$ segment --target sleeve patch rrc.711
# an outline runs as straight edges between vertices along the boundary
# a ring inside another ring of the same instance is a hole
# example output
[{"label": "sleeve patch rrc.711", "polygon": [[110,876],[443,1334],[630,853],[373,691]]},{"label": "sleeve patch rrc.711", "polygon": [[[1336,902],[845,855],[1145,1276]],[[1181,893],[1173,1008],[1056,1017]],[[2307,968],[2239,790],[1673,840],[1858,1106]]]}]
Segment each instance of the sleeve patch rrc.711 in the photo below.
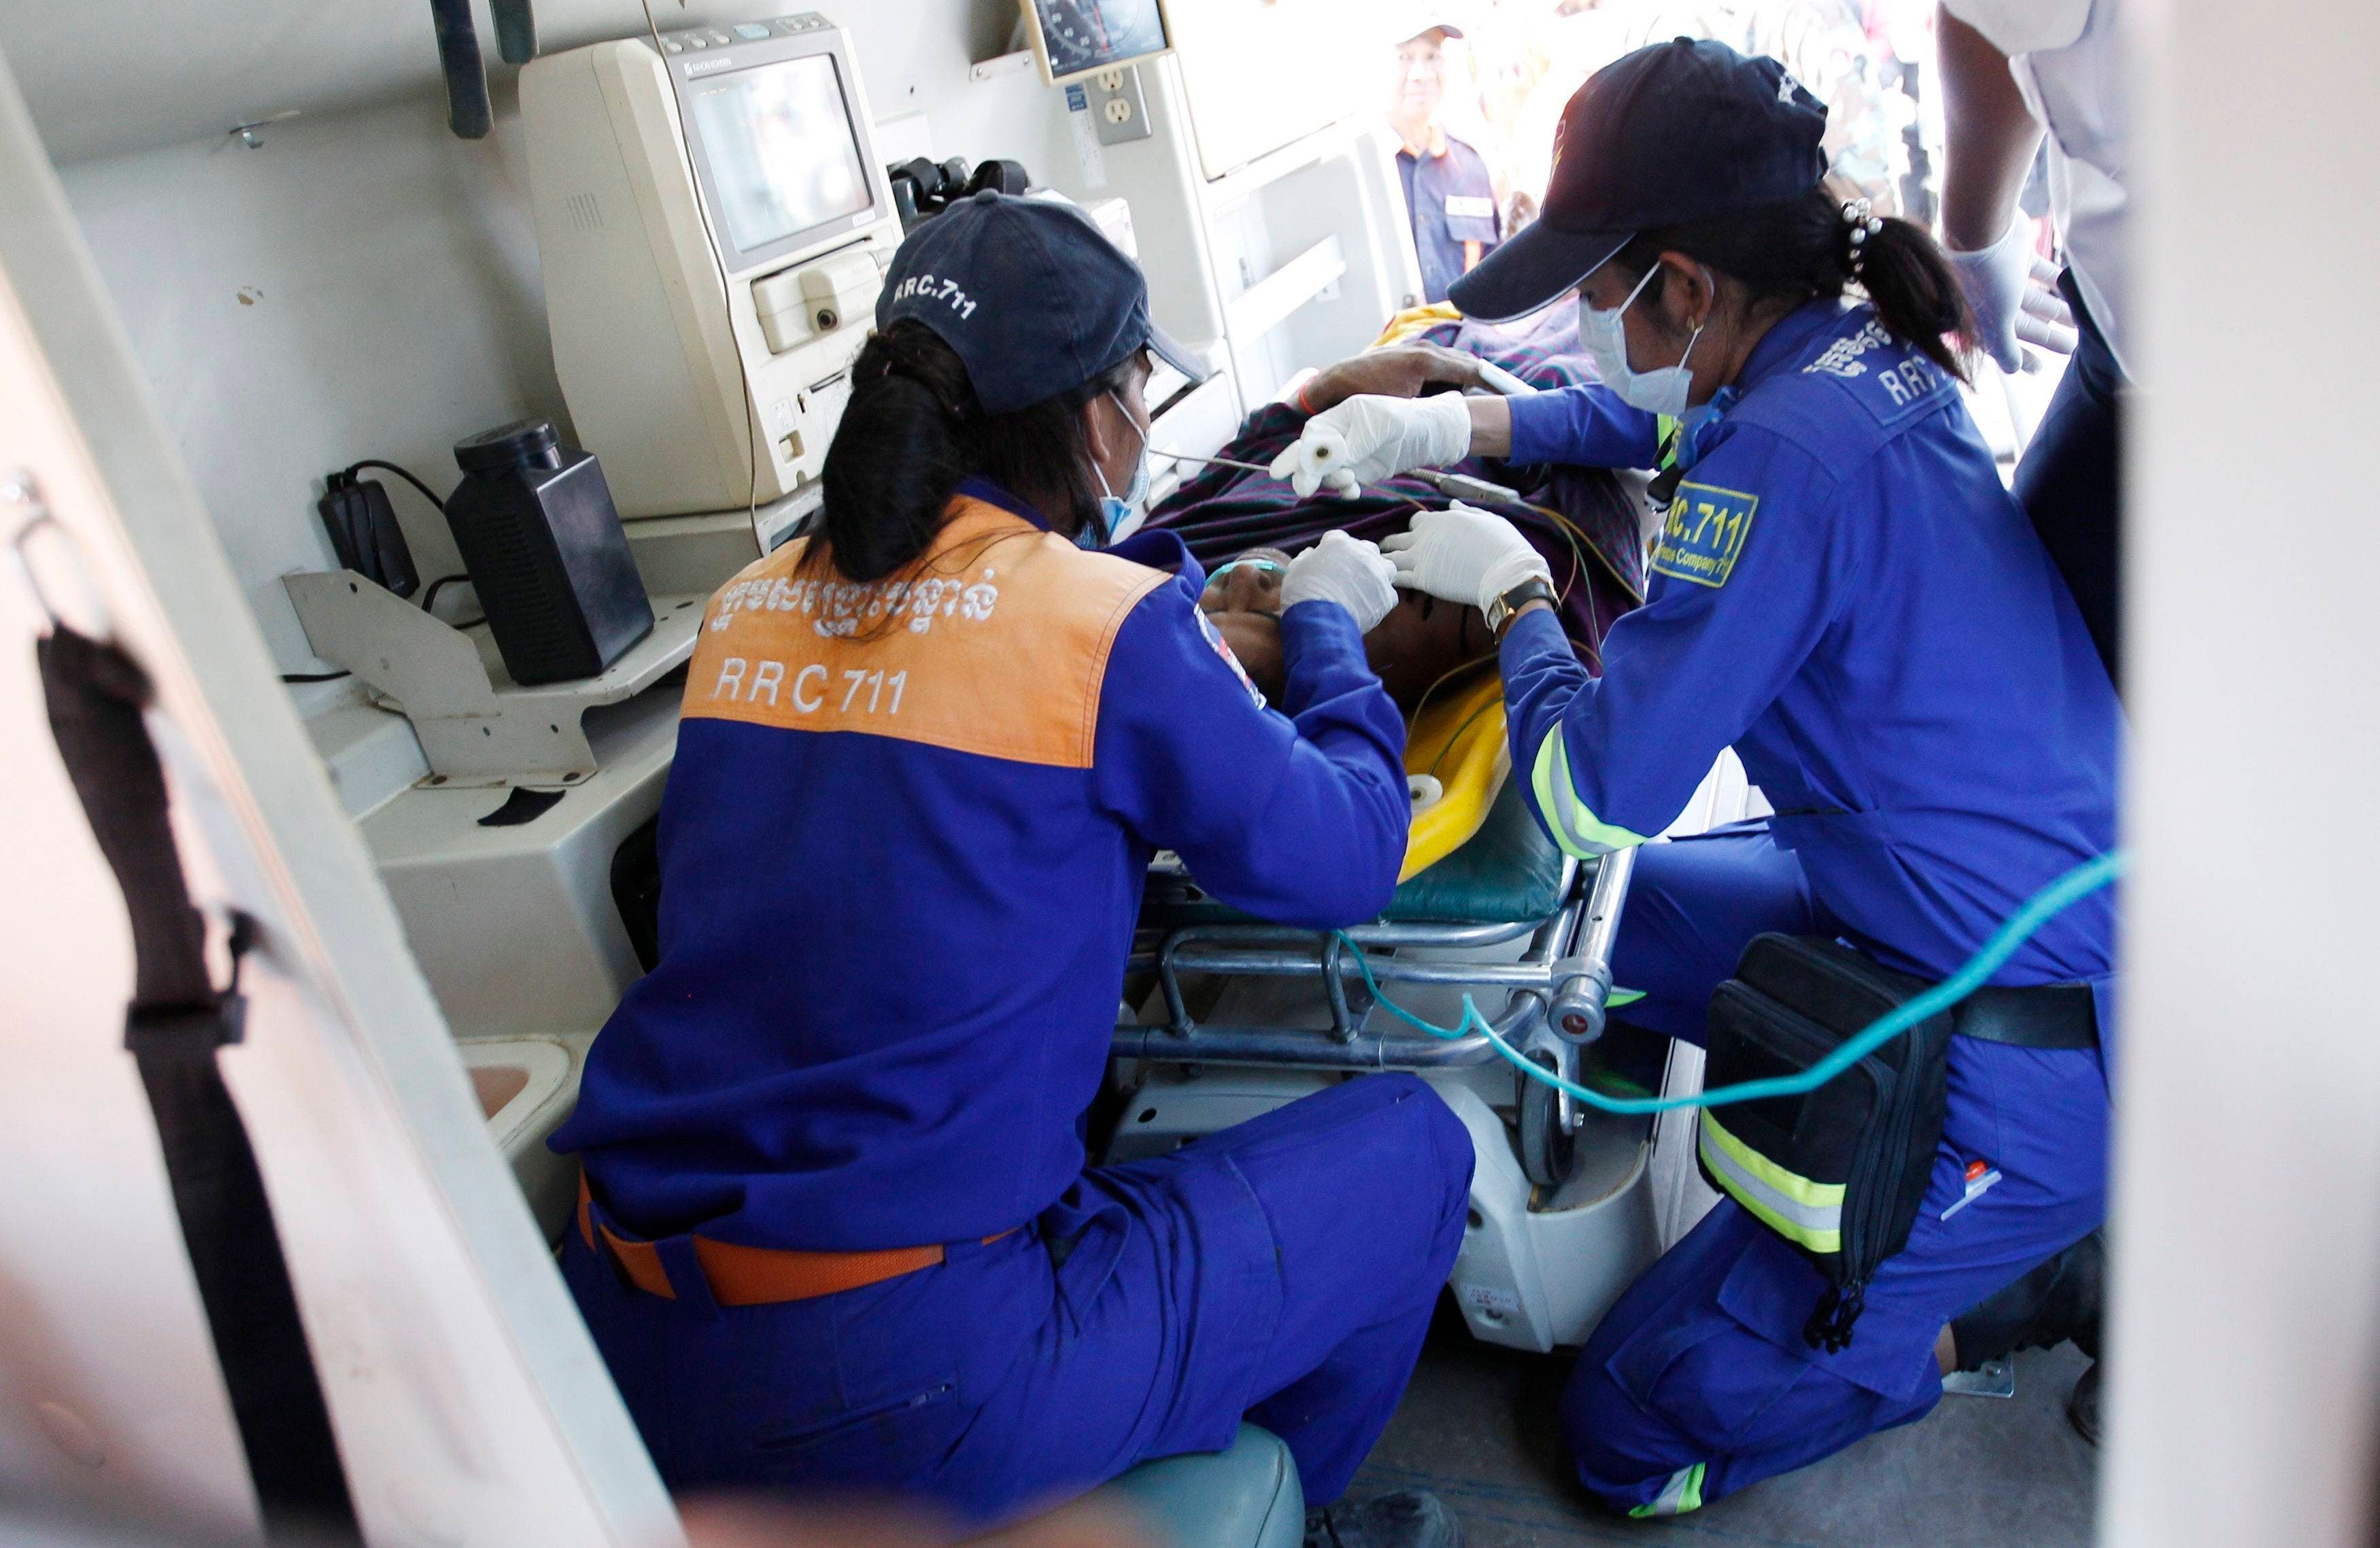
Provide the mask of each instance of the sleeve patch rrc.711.
[{"label": "sleeve patch rrc.711", "polygon": [[1655,572],[1713,588],[1724,586],[1731,572],[1758,505],[1757,495],[1691,482],[1679,484],[1661,530],[1652,563]]}]

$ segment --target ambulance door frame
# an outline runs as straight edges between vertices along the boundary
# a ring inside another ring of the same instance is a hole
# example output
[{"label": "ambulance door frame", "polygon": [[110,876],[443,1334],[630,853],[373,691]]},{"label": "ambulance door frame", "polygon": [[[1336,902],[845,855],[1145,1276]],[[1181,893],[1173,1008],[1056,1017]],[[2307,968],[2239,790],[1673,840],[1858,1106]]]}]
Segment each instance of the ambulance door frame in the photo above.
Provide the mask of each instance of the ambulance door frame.
[{"label": "ambulance door frame", "polygon": [[[64,542],[43,541],[39,565],[80,573],[51,596],[88,590],[158,689],[152,721],[173,788],[177,836],[200,906],[237,906],[262,922],[261,944],[246,964],[247,1037],[222,1059],[263,1171],[367,1542],[663,1545],[681,1540],[670,1502],[485,1124],[457,1054],[357,831],[340,806],[156,407],[14,81],[0,64],[0,482],[18,489],[6,543],[39,499]],[[0,725],[16,755],[0,762],[0,803],[44,823],[37,841],[55,867],[0,897],[0,924],[18,964],[10,1001],[44,1011],[0,1035],[0,1056],[42,1063],[55,1079],[0,1081],[0,1107],[73,1104],[16,1174],[111,1177],[127,1216],[76,1214],[20,1200],[0,1213],[10,1316],[0,1323],[0,1371],[39,1371],[39,1385],[0,1382],[0,1483],[123,1516],[250,1534],[255,1508],[174,1223],[154,1137],[120,1040],[130,980],[120,899],[66,785],[30,667],[42,610],[15,573],[0,569]],[[142,1405],[169,1407],[184,1423],[147,1423]]]}]

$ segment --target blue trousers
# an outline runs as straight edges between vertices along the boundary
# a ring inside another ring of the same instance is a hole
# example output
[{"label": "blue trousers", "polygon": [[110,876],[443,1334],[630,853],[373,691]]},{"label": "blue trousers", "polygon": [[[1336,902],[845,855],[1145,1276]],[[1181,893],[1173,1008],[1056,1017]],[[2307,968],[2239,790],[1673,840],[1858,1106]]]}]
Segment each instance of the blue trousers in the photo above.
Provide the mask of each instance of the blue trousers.
[{"label": "blue trousers", "polygon": [[[1922,1418],[1941,1395],[1934,1345],[1945,1323],[2095,1228],[2104,1217],[2107,1088],[2096,1051],[2037,1051],[1956,1037],[1949,1055],[1948,1115],[1927,1193],[1906,1248],[1883,1264],[1869,1287],[1851,1347],[1830,1355],[1808,1347],[1801,1331],[1827,1285],[1816,1270],[1756,1219],[1726,1199],[1630,1287],[1595,1330],[1572,1376],[1562,1402],[1563,1429],[1584,1486],[1612,1508],[1642,1514],[1675,1514],[1829,1455],[1875,1432]],[[1628,1020],[1701,1043],[1711,991],[1731,973],[1744,944],[1762,931],[1829,935],[1840,927],[1811,896],[1797,859],[1754,823],[1640,850],[1615,959],[1615,981],[1648,995],[1623,1012]],[[1961,1207],[1969,1163],[1980,1159],[2000,1178]]]},{"label": "blue trousers", "polygon": [[1466,1129],[1428,1087],[1410,1075],[1376,1075],[1346,1082],[1158,1159],[1093,1170],[1026,1228],[991,1242],[953,1245],[945,1263],[857,1290],[777,1305],[722,1309],[710,1300],[686,1236],[657,1242],[676,1298],[641,1293],[572,1230],[563,1253],[565,1277],[664,1480],[674,1489],[759,1486],[898,1495],[944,1508],[975,1524],[994,1521],[1085,1492],[1147,1459],[1225,1447],[1244,1415],[1288,1443],[1310,1504],[1339,1496],[1400,1399],[1463,1236],[1474,1153]]}]

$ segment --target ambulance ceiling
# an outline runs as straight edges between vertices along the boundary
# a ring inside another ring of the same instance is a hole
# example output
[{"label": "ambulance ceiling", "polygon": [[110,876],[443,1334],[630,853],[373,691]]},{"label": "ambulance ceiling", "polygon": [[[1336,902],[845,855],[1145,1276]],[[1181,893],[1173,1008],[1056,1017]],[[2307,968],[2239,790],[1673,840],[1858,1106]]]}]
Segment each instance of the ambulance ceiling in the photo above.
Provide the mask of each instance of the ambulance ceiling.
[{"label": "ambulance ceiling", "polygon": [[[0,47],[55,162],[62,163],[198,140],[293,109],[312,116],[438,92],[441,79],[428,0],[117,0],[104,7],[44,0],[0,0]],[[638,0],[534,0],[540,48],[549,51],[642,30],[645,15]],[[654,17],[662,28],[743,18],[766,8],[767,1],[652,0]],[[492,27],[482,0],[473,7],[492,81],[505,81],[514,72],[496,59]],[[786,11],[807,8],[817,0],[783,0]]]}]

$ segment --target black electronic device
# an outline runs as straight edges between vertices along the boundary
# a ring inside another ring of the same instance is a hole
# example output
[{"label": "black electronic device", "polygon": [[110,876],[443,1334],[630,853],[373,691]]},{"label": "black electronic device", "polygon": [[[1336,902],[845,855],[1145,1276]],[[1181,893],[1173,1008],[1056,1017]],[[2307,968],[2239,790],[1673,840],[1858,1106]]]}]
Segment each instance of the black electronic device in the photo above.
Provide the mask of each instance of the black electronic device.
[{"label": "black electronic device", "polygon": [[601,467],[591,455],[562,445],[552,421],[534,419],[512,422],[457,443],[454,453],[465,478],[445,502],[447,518],[505,666],[516,683],[528,685],[591,676],[601,672],[651,631],[654,617]]},{"label": "black electronic device", "polygon": [[331,474],[318,506],[339,565],[380,584],[400,598],[409,598],[419,586],[419,573],[385,489],[377,480],[358,479],[351,469]]},{"label": "black electronic device", "polygon": [[1029,174],[1021,162],[992,157],[978,164],[965,184],[965,192],[969,195],[988,189],[1013,196],[1023,196],[1030,187]]},{"label": "black electronic device", "polygon": [[1046,83],[1061,84],[1172,52],[1174,41],[1165,0],[1022,0],[1026,29]]},{"label": "black electronic device", "polygon": [[1029,172],[1021,162],[999,158],[988,159],[970,169],[963,157],[939,163],[921,157],[886,165],[888,178],[905,234],[928,218],[940,213],[958,201],[987,189],[1011,195],[1024,195],[1032,186]]}]

